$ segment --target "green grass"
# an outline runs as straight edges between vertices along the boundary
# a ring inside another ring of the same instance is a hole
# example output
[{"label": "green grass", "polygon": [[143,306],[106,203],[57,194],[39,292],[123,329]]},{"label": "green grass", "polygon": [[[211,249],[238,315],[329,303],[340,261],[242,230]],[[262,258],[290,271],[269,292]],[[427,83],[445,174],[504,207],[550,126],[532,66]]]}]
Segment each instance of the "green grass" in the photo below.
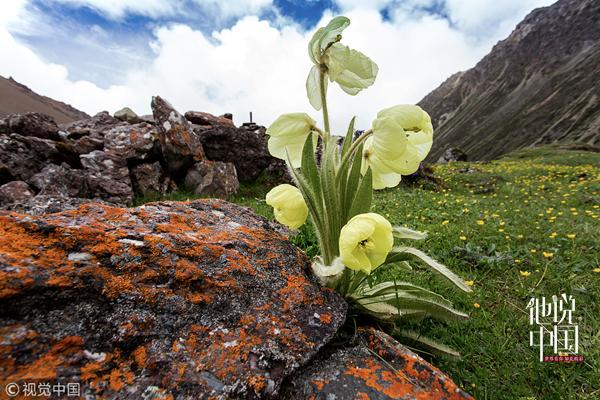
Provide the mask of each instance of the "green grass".
[{"label": "green grass", "polygon": [[[469,321],[453,323],[423,322],[418,326],[419,331],[460,351],[461,360],[436,358],[431,361],[446,372],[461,386],[479,399],[600,399],[600,273],[593,270],[600,267],[600,153],[548,146],[543,148],[523,150],[489,163],[456,163],[436,167],[436,174],[446,183],[447,189],[434,190],[417,186],[403,186],[378,192],[374,198],[374,211],[386,216],[392,223],[430,232],[428,239],[414,244],[447,265],[465,279],[474,281],[472,294],[457,293],[439,278],[419,269],[414,273],[413,280],[452,299],[458,308],[472,313]],[[537,350],[529,347],[529,324],[526,306],[530,297],[558,295],[562,293],[572,294],[576,300],[576,316],[580,331],[580,353],[586,357],[585,363],[539,363]],[[269,188],[261,181],[251,185],[243,185],[240,191],[231,201],[251,207],[259,214],[272,218],[272,212],[262,199]],[[292,240],[313,256],[317,251],[311,231],[306,226]],[[475,172],[458,172],[468,167]]]}]

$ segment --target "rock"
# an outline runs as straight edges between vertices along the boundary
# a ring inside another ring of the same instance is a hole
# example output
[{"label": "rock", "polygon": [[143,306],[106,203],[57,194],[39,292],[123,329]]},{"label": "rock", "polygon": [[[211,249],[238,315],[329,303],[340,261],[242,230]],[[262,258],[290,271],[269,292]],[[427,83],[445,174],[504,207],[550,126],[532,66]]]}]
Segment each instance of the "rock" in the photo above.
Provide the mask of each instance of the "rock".
[{"label": "rock", "polygon": [[232,113],[225,113],[220,116],[222,118],[228,119],[233,121],[233,117]]},{"label": "rock", "polygon": [[211,161],[203,161],[196,164],[188,170],[184,183],[185,187],[191,190],[197,195],[203,195],[220,197],[225,198],[235,193],[239,187],[235,166],[230,163]]},{"label": "rock", "polygon": [[13,114],[4,118],[4,123],[0,122],[0,133],[16,133],[25,136],[32,136],[44,139],[50,139],[57,140],[60,138],[58,134],[58,127],[55,121],[51,116],[42,113],[32,112],[22,114]]},{"label": "rock", "polygon": [[150,114],[146,114],[146,115],[139,116],[140,120],[143,122],[149,123],[153,125],[155,125],[155,123],[154,116]]},{"label": "rock", "polygon": [[192,130],[187,120],[182,116],[166,101],[159,96],[152,97],[151,105],[158,132],[163,156],[166,165],[170,173],[176,177],[180,178],[184,176],[187,169],[195,163],[204,159],[204,153],[201,144],[196,135]]},{"label": "rock", "polygon": [[32,176],[27,182],[42,195],[48,195],[72,197],[79,197],[83,198],[88,196],[87,184],[83,170],[74,170],[65,164],[61,165],[49,164],[38,173]]},{"label": "rock", "polygon": [[129,171],[125,159],[108,152],[102,151],[95,151],[80,156],[82,165],[85,171],[85,176],[89,191],[91,197],[99,198],[115,204],[129,204],[133,199],[133,192],[129,175]]},{"label": "rock", "polygon": [[11,173],[9,168],[4,163],[0,161],[0,185],[14,180],[14,178]]},{"label": "rock", "polygon": [[465,152],[459,148],[451,147],[450,146],[438,160],[437,163],[458,162],[463,161],[467,161],[467,156]]},{"label": "rock", "polygon": [[33,197],[35,193],[29,186],[26,182],[22,181],[13,181],[0,186],[0,205],[4,205],[12,203],[24,202]]},{"label": "rock", "polygon": [[127,107],[125,107],[113,113],[114,118],[121,120],[119,121],[127,122],[132,124],[136,124],[142,121],[134,111]]},{"label": "rock", "polygon": [[89,153],[95,150],[104,150],[104,141],[102,138],[91,136],[83,136],[73,142],[72,147],[75,152],[80,155]]},{"label": "rock", "polygon": [[112,153],[128,160],[142,161],[154,155],[154,149],[158,142],[158,136],[153,125],[142,122],[143,123],[121,125],[115,126],[104,133],[104,150]]},{"label": "rock", "polygon": [[4,135],[0,134],[0,161],[13,179],[27,181],[31,176],[40,171],[43,167],[49,163],[60,164],[64,162],[74,167],[80,167],[80,163],[77,155],[69,144],[35,137],[26,137],[16,134]]},{"label": "rock", "polygon": [[274,159],[268,151],[267,144],[267,138],[264,129],[250,130],[220,125],[222,126],[215,126],[210,129],[204,129],[195,131],[199,137],[208,160],[227,162],[233,163],[235,165],[239,181],[253,181],[267,168]]},{"label": "rock", "polygon": [[291,378],[282,397],[287,400],[304,399],[332,399],[331,395],[334,394],[336,399],[428,399],[463,400],[472,398],[469,394],[463,391],[446,375],[383,332],[373,329],[359,328],[356,343],[353,347],[343,348],[324,358],[309,365],[300,373]]},{"label": "rock", "polygon": [[73,210],[38,217],[0,211],[0,338],[4,363],[0,371],[0,386],[5,387],[8,382],[42,381],[54,383],[79,382],[82,398],[127,399],[276,398],[284,379],[310,360],[334,335],[345,318],[346,302],[331,290],[322,288],[308,275],[310,261],[302,252],[273,230],[270,223],[246,209],[216,199],[188,203],[172,202],[151,203],[138,208],[126,209],[90,203]]},{"label": "rock", "polygon": [[0,209],[4,210],[33,215],[41,215],[60,212],[79,208],[81,205],[89,203],[98,203],[108,205],[113,205],[113,204],[97,199],[77,198],[58,195],[48,195],[38,194],[38,195],[22,202],[13,203],[0,207]]},{"label": "rock", "polygon": [[187,120],[194,124],[199,125],[218,126],[222,125],[232,127],[236,127],[233,123],[232,118],[218,117],[206,112],[188,111],[184,115]]},{"label": "rock", "polygon": [[77,121],[70,123],[59,125],[60,129],[67,133],[67,139],[76,140],[84,136],[92,136],[102,138],[105,131],[115,126],[123,123],[123,122],[111,116],[106,110],[102,112],[98,113],[91,118]]},{"label": "rock", "polygon": [[132,167],[130,173],[132,183],[134,191],[139,195],[156,194],[165,195],[169,189],[171,181],[165,174],[159,162],[156,162],[151,164],[142,164]]}]

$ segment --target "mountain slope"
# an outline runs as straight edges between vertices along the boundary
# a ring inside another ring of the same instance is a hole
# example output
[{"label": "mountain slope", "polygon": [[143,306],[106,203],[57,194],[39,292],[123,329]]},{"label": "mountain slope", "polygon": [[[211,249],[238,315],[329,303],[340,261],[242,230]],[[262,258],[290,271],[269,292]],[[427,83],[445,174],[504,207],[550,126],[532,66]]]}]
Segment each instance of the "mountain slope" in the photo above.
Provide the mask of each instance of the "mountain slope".
[{"label": "mountain slope", "polygon": [[434,144],[429,159],[434,161],[449,147],[460,147],[473,159],[490,159],[519,148],[530,145],[578,140],[592,144],[600,144],[600,0],[561,0],[550,6],[534,10],[520,23],[507,39],[500,42],[472,69],[455,74],[418,103],[431,115],[436,130]]},{"label": "mountain slope", "polygon": [[57,123],[65,123],[87,118],[90,118],[87,114],[74,108],[67,104],[36,93],[29,89],[28,87],[17,82],[11,78],[7,79],[0,76],[0,116],[14,113],[39,112],[47,114],[53,117]]}]

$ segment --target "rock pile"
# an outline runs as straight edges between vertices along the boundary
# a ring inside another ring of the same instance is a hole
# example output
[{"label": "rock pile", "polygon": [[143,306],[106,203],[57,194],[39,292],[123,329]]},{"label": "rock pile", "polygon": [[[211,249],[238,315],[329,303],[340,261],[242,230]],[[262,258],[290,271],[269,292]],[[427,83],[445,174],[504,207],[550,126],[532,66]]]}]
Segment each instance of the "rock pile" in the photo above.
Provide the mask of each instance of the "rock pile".
[{"label": "rock pile", "polygon": [[165,100],[156,95],[151,102],[153,117],[137,116],[129,107],[116,112],[114,117],[105,112],[98,113],[94,117],[59,125],[50,116],[39,113],[13,114],[0,119],[0,207],[21,210],[35,209],[39,212],[44,209],[42,200],[48,201],[50,208],[55,209],[58,203],[63,202],[66,208],[84,202],[76,199],[92,199],[122,205],[131,203],[134,197],[153,194],[163,195],[168,192],[180,189],[207,196],[226,197],[236,192],[240,181],[255,180],[264,170],[283,169],[268,153],[265,128],[252,124],[245,124],[237,128],[229,115],[218,117],[207,113],[190,111],[182,116]]}]

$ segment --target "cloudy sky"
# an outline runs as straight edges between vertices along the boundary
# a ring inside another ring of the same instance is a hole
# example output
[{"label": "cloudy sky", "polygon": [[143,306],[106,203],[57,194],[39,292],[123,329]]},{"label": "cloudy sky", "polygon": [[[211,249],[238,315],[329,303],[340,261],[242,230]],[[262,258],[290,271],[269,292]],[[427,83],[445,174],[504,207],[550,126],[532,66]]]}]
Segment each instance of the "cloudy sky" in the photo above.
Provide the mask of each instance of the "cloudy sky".
[{"label": "cloudy sky", "polygon": [[342,132],[351,117],[356,114],[359,127],[367,127],[378,109],[402,103],[415,103],[455,72],[470,68],[500,40],[506,37],[523,17],[535,8],[552,4],[552,0],[282,0],[3,0],[0,4],[0,75],[13,78],[37,92],[66,102],[90,114],[103,110],[115,111],[127,105],[139,114],[150,113],[150,96],[160,94],[181,111],[198,110],[220,114],[231,111],[237,123],[246,122],[249,111],[253,111],[255,121],[267,125],[283,112],[307,112],[318,120],[319,114],[310,108],[304,87],[310,64],[306,48],[312,32],[335,15],[346,14],[352,21],[341,42],[366,54],[379,65],[379,76],[373,86],[354,97],[347,96],[335,85],[330,86],[329,101],[335,131]]}]

